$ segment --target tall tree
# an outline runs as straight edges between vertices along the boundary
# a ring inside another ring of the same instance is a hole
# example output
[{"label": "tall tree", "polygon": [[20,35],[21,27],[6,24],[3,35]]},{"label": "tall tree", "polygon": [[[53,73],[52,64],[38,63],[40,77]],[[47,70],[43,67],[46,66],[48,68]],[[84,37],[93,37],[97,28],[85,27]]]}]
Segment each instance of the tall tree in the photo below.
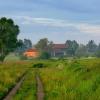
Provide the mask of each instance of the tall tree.
[{"label": "tall tree", "polygon": [[100,42],[97,48],[96,55],[98,57],[100,57]]},{"label": "tall tree", "polygon": [[24,45],[26,49],[28,49],[32,48],[32,44],[31,40],[27,39],[24,39]]},{"label": "tall tree", "polygon": [[76,56],[79,57],[84,57],[88,56],[88,54],[86,46],[82,44],[81,43],[76,51]]},{"label": "tall tree", "polygon": [[67,54],[70,56],[75,56],[75,53],[79,45],[75,40],[71,41],[72,40],[67,40],[66,43],[67,47],[68,45]]},{"label": "tall tree", "polygon": [[44,51],[48,48],[48,44],[49,42],[47,38],[43,38],[42,40],[41,38],[35,46],[38,50],[43,51]]},{"label": "tall tree", "polygon": [[15,51],[16,51],[17,54],[23,54],[23,52],[25,52],[27,50],[32,48],[32,44],[31,40],[27,39],[21,40],[22,39],[18,40],[18,46]]},{"label": "tall tree", "polygon": [[0,59],[3,60],[8,53],[14,50],[17,46],[17,37],[19,33],[19,28],[17,24],[16,26],[12,19],[8,19],[4,17],[0,19]]},{"label": "tall tree", "polygon": [[88,52],[90,55],[90,56],[94,55],[95,51],[96,53],[97,47],[97,46],[95,42],[93,41],[95,40],[90,40],[86,46],[87,46]]},{"label": "tall tree", "polygon": [[49,59],[51,55],[52,45],[53,47],[53,42],[52,41],[48,41],[48,39],[47,38],[43,38],[42,40],[41,38],[35,46],[41,53],[40,58],[43,59]]}]

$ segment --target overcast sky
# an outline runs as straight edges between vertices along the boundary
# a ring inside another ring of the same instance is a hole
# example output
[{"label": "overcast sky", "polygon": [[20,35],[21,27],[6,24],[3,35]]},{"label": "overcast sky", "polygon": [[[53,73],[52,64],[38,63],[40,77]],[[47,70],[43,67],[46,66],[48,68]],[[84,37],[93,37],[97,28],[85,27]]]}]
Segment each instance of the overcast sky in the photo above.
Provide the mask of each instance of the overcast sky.
[{"label": "overcast sky", "polygon": [[71,39],[72,40],[76,40],[80,42],[81,43],[85,43],[89,40],[94,39],[98,44],[100,41],[100,0],[0,0],[0,17],[2,17],[4,16],[9,18],[13,18],[16,24],[18,24],[20,27],[20,33],[19,38],[24,39],[24,38],[28,38],[31,39],[35,44],[40,38],[44,38],[46,37],[50,40],[54,41],[56,43],[63,43],[67,40]]}]

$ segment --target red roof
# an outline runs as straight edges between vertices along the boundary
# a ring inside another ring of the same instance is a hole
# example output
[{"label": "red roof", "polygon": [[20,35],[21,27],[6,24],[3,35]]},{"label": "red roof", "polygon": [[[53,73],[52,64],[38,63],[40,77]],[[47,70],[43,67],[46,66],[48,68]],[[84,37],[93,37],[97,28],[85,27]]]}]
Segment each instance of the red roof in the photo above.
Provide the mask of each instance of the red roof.
[{"label": "red roof", "polygon": [[39,52],[35,49],[29,49],[25,52]]},{"label": "red roof", "polygon": [[63,49],[68,47],[64,44],[54,44],[53,47],[53,49]]}]

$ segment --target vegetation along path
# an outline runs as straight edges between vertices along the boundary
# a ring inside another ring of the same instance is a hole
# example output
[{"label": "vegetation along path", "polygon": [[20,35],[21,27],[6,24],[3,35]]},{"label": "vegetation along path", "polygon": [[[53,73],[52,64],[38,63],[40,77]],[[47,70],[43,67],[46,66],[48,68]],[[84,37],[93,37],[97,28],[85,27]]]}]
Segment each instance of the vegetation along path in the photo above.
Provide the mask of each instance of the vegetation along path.
[{"label": "vegetation along path", "polygon": [[43,85],[40,78],[38,74],[36,75],[37,87],[37,100],[44,100],[44,94]]},{"label": "vegetation along path", "polygon": [[16,93],[19,89],[21,85],[25,78],[26,74],[24,75],[23,76],[20,80],[16,85],[8,94],[3,100],[11,100],[12,98]]}]

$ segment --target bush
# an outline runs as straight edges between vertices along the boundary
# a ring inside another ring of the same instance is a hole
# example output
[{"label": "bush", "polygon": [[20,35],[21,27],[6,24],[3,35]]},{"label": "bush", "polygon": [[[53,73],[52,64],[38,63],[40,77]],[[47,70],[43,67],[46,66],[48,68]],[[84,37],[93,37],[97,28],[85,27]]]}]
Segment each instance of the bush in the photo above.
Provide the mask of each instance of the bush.
[{"label": "bush", "polygon": [[98,50],[95,55],[98,57],[100,57],[100,50]]},{"label": "bush", "polygon": [[49,59],[50,58],[50,54],[47,52],[42,52],[40,56],[40,59]]},{"label": "bush", "polygon": [[41,68],[45,67],[45,64],[41,63],[36,63],[38,64],[34,64],[33,67],[36,68]]},{"label": "bush", "polygon": [[28,58],[26,56],[22,55],[20,57],[21,60],[27,60]]}]

